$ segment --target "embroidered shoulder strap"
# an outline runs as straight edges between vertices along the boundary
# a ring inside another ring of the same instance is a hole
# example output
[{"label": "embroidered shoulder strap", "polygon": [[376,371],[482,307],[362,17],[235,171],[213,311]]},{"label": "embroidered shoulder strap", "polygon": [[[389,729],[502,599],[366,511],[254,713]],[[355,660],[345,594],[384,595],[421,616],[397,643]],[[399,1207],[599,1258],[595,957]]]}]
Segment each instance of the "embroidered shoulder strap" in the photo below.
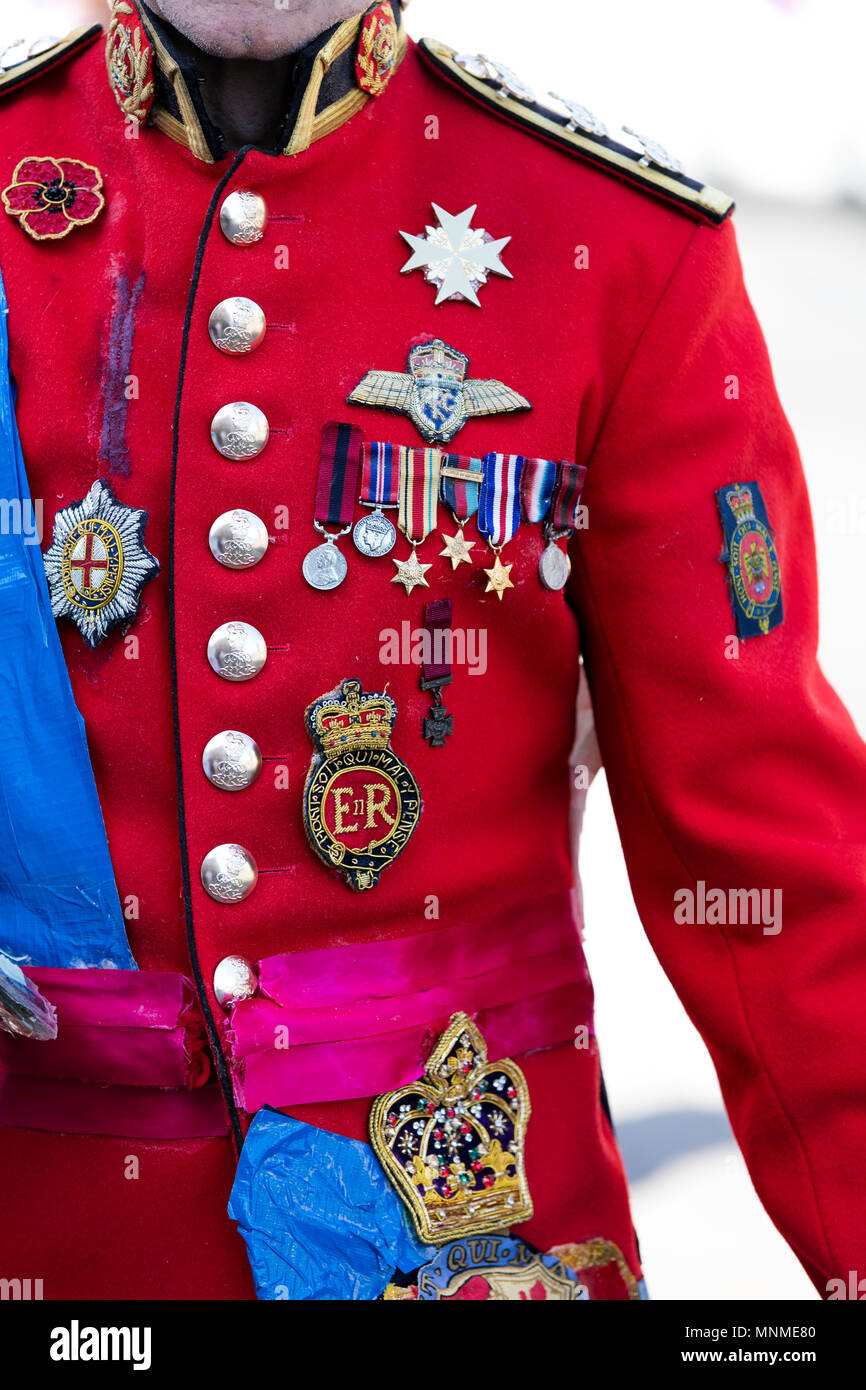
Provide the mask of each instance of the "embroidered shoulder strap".
[{"label": "embroidered shoulder strap", "polygon": [[530,88],[512,72],[484,57],[460,55],[440,41],[424,38],[418,46],[422,57],[437,73],[506,120],[671,203],[701,221],[718,226],[726,220],[735,206],[729,195],[693,179],[655,142],[636,137],[643,147],[640,152],[611,138],[605,126],[577,103],[562,102],[569,114],[561,113],[538,102]]},{"label": "embroidered shoulder strap", "polygon": [[102,27],[97,24],[79,28],[38,53],[0,72],[0,98],[78,54],[93,43],[103,32]]}]

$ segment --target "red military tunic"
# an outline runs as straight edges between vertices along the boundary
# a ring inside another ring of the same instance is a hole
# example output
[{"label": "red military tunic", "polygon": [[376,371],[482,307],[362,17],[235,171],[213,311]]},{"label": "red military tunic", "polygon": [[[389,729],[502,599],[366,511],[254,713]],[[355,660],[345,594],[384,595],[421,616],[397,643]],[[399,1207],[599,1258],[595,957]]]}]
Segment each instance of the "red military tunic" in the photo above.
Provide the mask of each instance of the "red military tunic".
[{"label": "red military tunic", "polygon": [[[860,1186],[864,1142],[861,918],[866,761],[850,720],[817,669],[815,576],[807,495],[720,198],[584,143],[488,83],[459,76],[445,49],[410,45],[377,96],[346,75],[358,42],[357,19],[322,38],[299,62],[292,108],[278,146],[231,155],[207,121],[188,63],[151,27],[156,95],[126,91],[126,120],[106,75],[102,38],[72,45],[71,58],[0,94],[0,184],[26,156],[77,159],[101,171],[105,210],[58,242],[29,238],[13,216],[0,216],[0,248],[21,439],[33,494],[45,502],[46,544],[54,515],[104,476],[122,502],[149,512],[145,544],[161,563],[133,623],[92,650],[71,623],[60,624],[69,674],[86,730],[131,947],[141,970],[194,976],[229,1114],[210,1133],[53,1132],[8,1115],[0,1136],[0,1179],[12,1199],[3,1232],[3,1273],[40,1274],[46,1297],[229,1298],[253,1296],[244,1247],[226,1213],[238,1139],[251,1117],[211,978],[229,953],[257,961],[330,950],[351,1019],[353,971],[370,986],[362,948],[437,937],[437,983],[467,1004],[401,1005],[415,980],[381,986],[388,1019],[361,1040],[345,1027],[300,1036],[299,1047],[336,1047],[339,1074],[321,1084],[317,1051],[305,1085],[281,1072],[262,1096],[304,1121],[363,1140],[374,1089],[354,1091],[347,1061],[373,1031],[386,1091],[389,1038],[408,1033],[419,1062],[453,1006],[511,1027],[533,1104],[525,1156],[535,1215],[517,1231],[541,1249],[600,1240],[619,1246],[630,1273],[608,1296],[625,1297],[641,1274],[622,1165],[601,1097],[598,1047],[574,1045],[591,1018],[591,989],[560,933],[570,929],[569,758],[581,651],[634,892],[653,946],[713,1054],[734,1128],[761,1199],[819,1287],[864,1263]],[[524,524],[504,555],[515,587],[498,600],[481,572],[492,560],[477,534],[472,569],[438,559],[438,532],[419,552],[431,588],[406,595],[387,561],[349,553],[348,578],[334,593],[305,585],[300,562],[318,539],[312,525],[322,424],[338,418],[401,446],[422,443],[410,418],[345,402],[370,369],[403,371],[411,346],[437,336],[469,356],[471,378],[498,378],[531,401],[531,411],[468,420],[452,449],[572,459],[587,466],[588,528],[576,534],[567,592],[539,585],[540,528]],[[302,713],[312,701],[350,676],[397,701],[392,744],[420,784],[424,811],[411,842],[372,892],[355,894],[310,851],[299,806],[311,748]],[[784,623],[729,652],[733,625],[715,491],[757,478],[774,532],[784,587]],[[422,273],[400,275],[407,251],[398,231],[421,232],[433,201],[453,213],[477,203],[475,224],[512,239],[504,256],[514,280],[491,277],[478,307],[452,299],[438,306]],[[456,722],[444,750],[423,741],[420,725],[430,706],[415,664],[382,665],[383,633],[421,624],[424,598],[451,598],[456,628],[487,630],[487,674],[456,665],[447,700]],[[784,928],[678,923],[674,895],[697,883],[783,890]],[[202,775],[202,748],[221,729],[244,730],[260,744],[265,766],[255,785],[228,795]],[[218,566],[207,548],[213,518],[238,506],[262,516],[273,540],[262,563],[241,571]],[[267,416],[272,436],[260,456],[239,464],[219,455],[208,436],[214,411],[234,400],[254,402]],[[255,625],[269,648],[263,670],[243,684],[220,680],[205,655],[212,631],[229,620]],[[246,295],[264,308],[268,332],[251,355],[223,355],[207,334],[210,310],[229,295]],[[260,881],[243,902],[214,902],[199,881],[203,857],[228,841],[255,855]],[[218,212],[230,192],[250,189],[268,204],[263,238],[239,247],[221,233]],[[477,981],[498,942],[525,984],[489,1001]],[[569,961],[561,978],[534,974],[546,951]],[[534,1010],[533,1047],[522,1052],[519,1006]]]}]

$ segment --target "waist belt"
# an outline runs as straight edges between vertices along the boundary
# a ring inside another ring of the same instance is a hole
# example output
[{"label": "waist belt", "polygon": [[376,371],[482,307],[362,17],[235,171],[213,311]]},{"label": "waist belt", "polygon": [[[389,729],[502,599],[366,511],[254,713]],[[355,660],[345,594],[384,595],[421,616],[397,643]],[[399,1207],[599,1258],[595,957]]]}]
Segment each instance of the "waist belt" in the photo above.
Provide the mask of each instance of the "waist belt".
[{"label": "waist belt", "polygon": [[233,1004],[223,1028],[223,1042],[238,1105],[252,1113],[267,1104],[276,1107],[372,1096],[414,1080],[421,1072],[433,1042],[452,1013],[462,1011],[475,1016],[494,1056],[517,1055],[570,1040],[578,1025],[592,1026],[592,991],[568,892],[510,907],[506,915],[443,926],[413,936],[274,956],[258,961],[259,989],[256,996]]},{"label": "waist belt", "polygon": [[224,1108],[216,1085],[208,1085],[211,1071],[210,1057],[192,983],[180,974],[103,969],[28,968],[25,973],[57,1009],[58,1036],[52,1041],[37,1041],[0,1032],[0,1124],[67,1132],[149,1138],[202,1137],[227,1133]]},{"label": "waist belt", "polygon": [[[430,1048],[452,1012],[474,1015],[495,1056],[517,1055],[569,1041],[579,1025],[592,1027],[592,992],[568,892],[517,905],[502,916],[458,923],[406,937],[268,957],[258,963],[259,993],[233,1006],[224,1026],[223,1043],[238,1105],[247,1110],[373,1096],[410,1082],[422,1073]],[[143,971],[30,968],[24,972],[57,1009],[58,1037],[48,1042],[0,1034],[0,1124],[68,1132],[158,1138],[196,1137],[227,1133],[219,1089],[210,1083],[211,1063],[192,983],[180,974]]]}]

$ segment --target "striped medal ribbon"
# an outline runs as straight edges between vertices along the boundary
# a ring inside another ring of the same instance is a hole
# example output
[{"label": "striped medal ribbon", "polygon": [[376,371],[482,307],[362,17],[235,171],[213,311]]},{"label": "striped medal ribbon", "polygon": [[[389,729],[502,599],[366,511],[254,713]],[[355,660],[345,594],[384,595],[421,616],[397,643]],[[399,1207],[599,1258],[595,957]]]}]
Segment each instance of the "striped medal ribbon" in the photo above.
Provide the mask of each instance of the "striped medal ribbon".
[{"label": "striped medal ribbon", "polygon": [[[363,431],[359,428],[342,422],[330,421],[323,428],[315,498],[314,527],[326,539],[306,554],[302,563],[302,573],[310,586],[321,592],[332,590],[342,584],[347,572],[347,561],[335,542],[350,531],[354,512],[363,437]],[[324,528],[329,525],[341,528],[332,534]]]},{"label": "striped medal ribbon", "polygon": [[525,458],[521,481],[521,499],[524,517],[530,523],[539,523],[544,518],[551,500],[557,475],[557,465],[555,461],[542,458]]},{"label": "striped medal ribbon", "polygon": [[515,534],[521,522],[520,494],[521,480],[525,459],[520,455],[489,453],[483,457],[483,475],[480,490],[478,514],[478,528],[493,550],[501,549]]},{"label": "striped medal ribbon", "polygon": [[430,587],[425,575],[431,566],[418,561],[417,548],[435,526],[437,517],[442,453],[437,449],[400,448],[398,524],[412,546],[408,560],[402,561],[394,560],[398,573],[392,577],[392,582],[402,584],[408,596],[416,586]]},{"label": "striped medal ribbon", "polygon": [[483,478],[480,490],[478,517],[478,527],[494,554],[494,565],[483,570],[489,580],[485,592],[495,592],[501,602],[506,589],[515,587],[510,578],[513,563],[504,566],[500,558],[501,549],[515,534],[521,522],[521,481],[525,460],[521,455],[490,453],[483,457]]},{"label": "striped medal ribbon", "polygon": [[362,479],[360,500],[363,504],[379,508],[397,506],[399,497],[399,455],[401,451],[399,447],[387,442],[374,442],[364,446],[362,454]]},{"label": "striped medal ribbon", "polygon": [[372,510],[357,522],[353,531],[353,540],[359,551],[371,559],[388,555],[396,541],[396,530],[391,520],[384,515],[383,508],[397,507],[399,490],[399,447],[387,442],[374,442],[362,448],[360,503]]},{"label": "striped medal ribbon", "polygon": [[400,449],[398,525],[413,546],[420,544],[435,526],[438,512],[438,502],[442,453],[437,449]]},{"label": "striped medal ribbon", "polygon": [[482,459],[457,454],[447,453],[442,456],[441,477],[441,499],[451,510],[460,527],[477,512],[479,503],[479,494],[483,468]]},{"label": "striped medal ribbon", "polygon": [[576,527],[578,506],[587,471],[585,466],[561,460],[557,465],[557,475],[544,528],[544,532],[547,543],[539,559],[539,578],[543,586],[552,591],[562,590],[567,581],[572,567],[567,550],[561,550],[556,541],[571,536]]},{"label": "striped medal ribbon", "polygon": [[354,511],[358,474],[360,463],[363,432],[359,427],[331,420],[323,428],[315,502],[314,521],[324,525],[343,527],[351,523]]},{"label": "striped medal ribbon", "polygon": [[448,453],[443,455],[441,474],[441,497],[453,514],[458,528],[456,535],[451,536],[441,533],[446,546],[438,553],[451,561],[453,572],[461,563],[472,564],[471,552],[475,545],[475,541],[467,541],[464,535],[465,522],[478,511],[480,487],[483,476],[483,464],[480,458]]},{"label": "striped medal ribbon", "polygon": [[586,466],[561,460],[557,466],[557,476],[550,504],[550,513],[547,519],[547,530],[571,533],[576,527],[576,514],[587,471]]}]

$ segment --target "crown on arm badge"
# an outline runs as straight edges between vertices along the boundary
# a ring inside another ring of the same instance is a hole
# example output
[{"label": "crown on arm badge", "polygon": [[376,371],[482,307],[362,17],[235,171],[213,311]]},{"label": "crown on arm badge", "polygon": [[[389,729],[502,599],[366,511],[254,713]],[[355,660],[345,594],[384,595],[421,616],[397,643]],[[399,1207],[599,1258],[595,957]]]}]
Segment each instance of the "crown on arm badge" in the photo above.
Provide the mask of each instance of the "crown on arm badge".
[{"label": "crown on arm badge", "polygon": [[726,492],[726,498],[737,523],[754,518],[755,514],[751,491],[744,485]]},{"label": "crown on arm badge", "polygon": [[480,1031],[465,1013],[454,1014],[428,1060],[424,1076],[418,1081],[376,1098],[370,1117],[371,1142],[388,1176],[408,1208],[421,1240],[438,1246],[463,1236],[495,1232],[529,1219],[533,1211],[524,1165],[525,1134],[531,1108],[525,1077],[512,1060],[488,1063],[486,1043]]},{"label": "crown on arm badge", "polygon": [[755,480],[745,483],[733,483],[717,490],[716,497],[726,543],[720,559],[728,568],[738,638],[744,638],[759,634],[766,635],[783,621],[780,565],[773,532],[759,485]]}]

